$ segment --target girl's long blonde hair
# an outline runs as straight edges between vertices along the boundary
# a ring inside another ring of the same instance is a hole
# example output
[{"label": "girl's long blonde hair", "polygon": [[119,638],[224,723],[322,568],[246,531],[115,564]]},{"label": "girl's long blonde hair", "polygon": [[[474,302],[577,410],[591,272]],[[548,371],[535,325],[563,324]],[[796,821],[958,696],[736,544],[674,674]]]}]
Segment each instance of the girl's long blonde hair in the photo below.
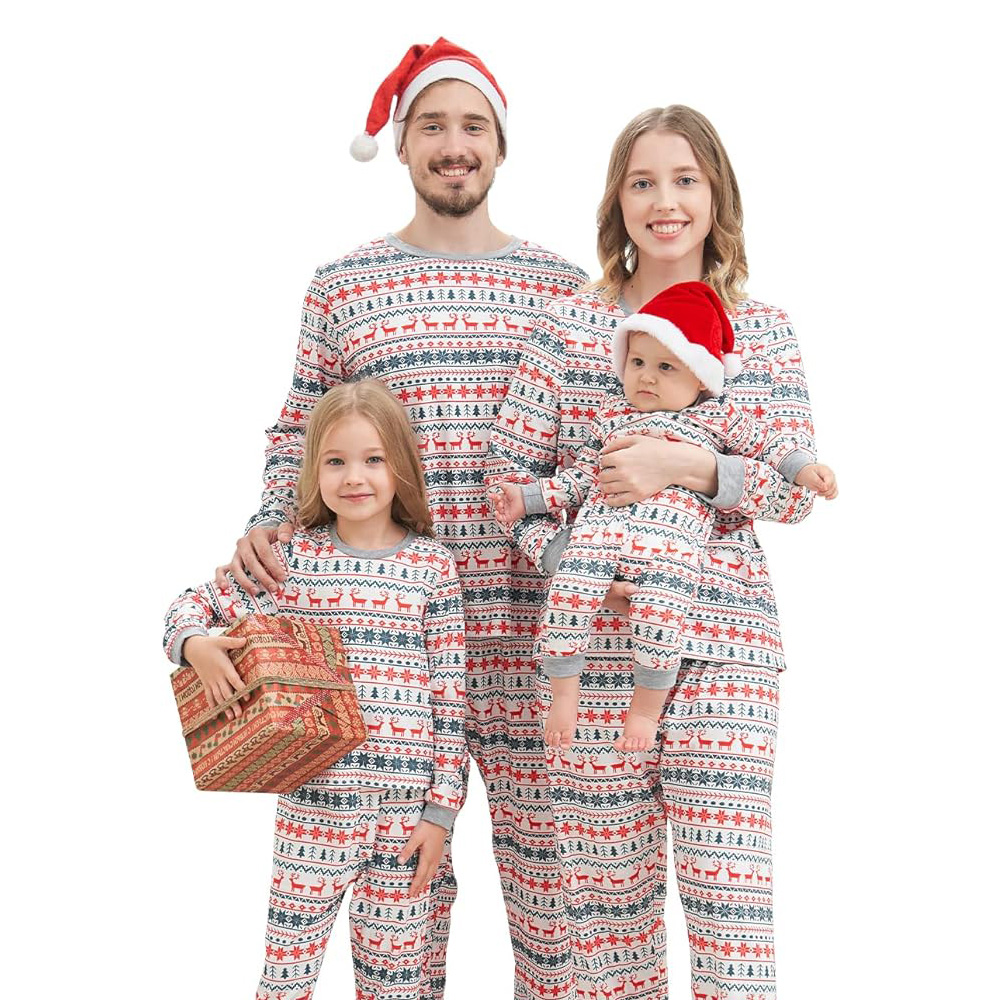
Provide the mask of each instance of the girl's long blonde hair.
[{"label": "girl's long blonde hair", "polygon": [[303,527],[314,527],[336,521],[336,516],[323,501],[319,486],[319,464],[320,450],[327,431],[347,417],[356,414],[366,419],[375,427],[386,453],[386,461],[395,480],[395,496],[390,510],[394,521],[418,534],[434,537],[433,521],[428,506],[425,484],[415,438],[405,411],[393,394],[377,379],[342,383],[325,394],[311,415],[306,435],[302,468],[298,484],[299,522]]},{"label": "girl's long blonde hair", "polygon": [[629,122],[614,143],[608,167],[606,189],[598,210],[598,258],[604,275],[590,287],[600,289],[603,297],[612,303],[619,300],[624,286],[637,267],[636,250],[626,230],[620,204],[620,196],[631,152],[638,138],[649,131],[672,132],[683,136],[691,146],[699,167],[708,176],[712,194],[712,227],[705,242],[702,279],[715,290],[727,308],[733,310],[742,297],[748,273],[742,227],[743,213],[737,181],[725,148],[711,123],[700,113],[682,104],[647,110]]}]

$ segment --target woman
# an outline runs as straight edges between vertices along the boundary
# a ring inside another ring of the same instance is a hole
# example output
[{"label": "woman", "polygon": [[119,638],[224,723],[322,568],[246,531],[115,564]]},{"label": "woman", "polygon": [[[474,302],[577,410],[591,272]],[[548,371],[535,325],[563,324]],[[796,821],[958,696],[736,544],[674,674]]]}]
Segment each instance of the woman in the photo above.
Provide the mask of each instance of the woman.
[{"label": "woman", "polygon": [[[753,517],[796,523],[812,509],[810,496],[761,463],[649,438],[633,438],[606,449],[601,482],[618,504],[633,503],[673,484],[710,497],[718,512],[694,608],[683,629],[685,661],[663,719],[660,758],[624,759],[609,748],[630,700],[631,670],[627,623],[609,610],[597,620],[581,682],[580,724],[572,751],[554,751],[548,765],[579,987],[587,995],[659,996],[664,987],[662,916],[666,823],[672,823],[674,858],[691,944],[694,995],[774,995],[774,972],[771,918],[770,788],[776,730],[778,673],[784,666],[776,609],[766,563],[752,526]],[[731,318],[744,370],[725,385],[729,400],[811,445],[812,426],[799,349],[784,313],[743,296],[746,271],[739,190],[722,142],[705,117],[683,105],[647,111],[628,124],[612,148],[606,191],[598,213],[601,279],[587,290],[553,304],[531,337],[491,438],[490,474],[550,475],[582,446],[590,417],[615,380],[611,368],[611,334],[619,321],[665,288],[682,281],[704,280],[718,292]],[[558,555],[545,549],[558,524],[541,514],[513,526],[514,541],[550,574]],[[543,707],[549,694],[540,680]]]}]

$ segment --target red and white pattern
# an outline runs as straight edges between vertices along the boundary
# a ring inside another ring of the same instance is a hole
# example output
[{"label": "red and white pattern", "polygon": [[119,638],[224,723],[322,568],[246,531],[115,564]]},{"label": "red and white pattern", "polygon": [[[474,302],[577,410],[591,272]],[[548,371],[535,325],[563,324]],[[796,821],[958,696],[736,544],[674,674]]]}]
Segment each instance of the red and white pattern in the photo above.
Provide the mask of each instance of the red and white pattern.
[{"label": "red and white pattern", "polygon": [[[275,873],[288,878],[287,890],[272,892],[268,925],[267,960],[259,994],[290,999],[289,990],[312,990],[343,890],[357,879],[351,911],[357,989],[373,998],[413,999],[428,992],[432,943],[427,924],[428,893],[418,906],[420,945],[402,950],[365,944],[358,934],[410,934],[411,924],[387,919],[385,907],[374,925],[362,896],[372,884],[378,892],[405,891],[413,869],[396,868],[395,857],[420,817],[449,828],[464,798],[468,764],[465,729],[464,617],[458,572],[449,551],[434,540],[411,534],[392,550],[367,554],[344,545],[329,526],[297,531],[290,542],[273,548],[289,574],[277,595],[253,596],[234,583],[224,592],[208,582],[179,596],[168,611],[164,646],[174,662],[179,662],[184,638],[230,623],[248,613],[286,614],[337,628],[370,734],[366,742],[290,795],[279,797],[276,824]],[[313,910],[301,905],[307,879],[317,898]]]},{"label": "red and white pattern", "polygon": [[[543,478],[571,464],[574,456],[591,438],[590,425],[618,384],[611,365],[611,338],[616,325],[627,313],[595,294],[574,296],[555,303],[529,339],[490,439],[489,476]],[[717,512],[707,547],[701,585],[681,631],[682,654],[693,658],[716,659],[784,667],[777,611],[766,560],[753,530],[753,518],[795,523],[811,512],[813,500],[809,490],[788,484],[770,464],[745,458],[742,494],[732,508]],[[791,438],[802,448],[814,454],[811,413],[797,340],[785,314],[779,310],[747,300],[731,315],[737,350],[744,360],[741,375],[726,383],[726,399],[762,422],[773,432]],[[508,532],[537,565],[545,547],[562,525],[557,518],[535,517],[517,523]]]},{"label": "red and white pattern", "polygon": [[[718,512],[708,543],[700,587],[681,631],[682,668],[674,695],[665,708],[662,757],[623,758],[609,749],[629,707],[633,688],[631,634],[627,620],[606,610],[596,615],[581,684],[578,732],[572,752],[556,751],[549,756],[550,797],[556,823],[579,992],[589,1000],[664,996],[662,885],[666,822],[673,827],[682,897],[692,944],[692,983],[695,996],[763,999],[774,994],[774,957],[771,926],[770,783],[777,712],[777,677],[784,663],[770,577],[751,520],[756,517],[794,523],[811,511],[812,495],[789,484],[768,464],[743,458],[743,492],[732,509]],[[610,364],[612,332],[625,312],[595,295],[577,295],[555,303],[530,339],[491,437],[490,474],[543,478],[568,465],[589,438],[589,426],[616,383]],[[731,316],[744,371],[726,385],[727,399],[812,452],[812,423],[798,345],[785,313],[756,302],[744,302]],[[510,532],[536,563],[562,524],[541,514],[516,523]],[[543,706],[549,695],[544,677],[540,682]]]},{"label": "red and white pattern", "polygon": [[277,594],[250,595],[235,583],[225,592],[208,582],[179,596],[168,611],[165,648],[176,663],[185,637],[230,624],[247,613],[284,614],[338,628],[369,734],[367,741],[329,768],[329,782],[344,787],[426,791],[426,802],[454,813],[464,799],[464,777],[468,756],[464,738],[465,699],[464,626],[459,578],[450,553],[434,540],[412,534],[389,554],[362,554],[343,545],[329,526],[297,531],[289,543],[273,547],[289,574]]},{"label": "red and white pattern", "polygon": [[792,438],[781,436],[727,401],[711,398],[680,411],[639,412],[622,395],[615,395],[590,424],[590,441],[577,454],[573,466],[539,482],[542,500],[551,511],[580,507],[567,546],[551,583],[536,647],[544,668],[558,667],[561,676],[580,672],[593,621],[615,576],[635,582],[640,588],[630,599],[634,662],[643,668],[642,685],[664,688],[672,686],[680,663],[679,635],[700,582],[706,544],[716,513],[704,500],[688,491],[670,488],[624,508],[610,506],[598,483],[601,447],[635,434],[688,442],[713,451],[763,460],[777,470],[794,454],[808,462]]},{"label": "red and white pattern", "polygon": [[[292,383],[278,422],[269,430],[262,506],[250,526],[285,519],[292,511],[306,423],[314,405],[330,387],[343,381],[378,377],[404,405],[416,434],[438,538],[451,550],[461,575],[467,625],[467,740],[484,778],[494,824],[494,849],[507,908],[515,958],[516,996],[559,1000],[572,995],[572,965],[566,936],[532,930],[562,908],[559,869],[547,796],[543,745],[535,708],[532,639],[546,583],[495,524],[482,482],[488,439],[528,334],[552,300],[575,289],[587,276],[559,256],[519,239],[492,255],[476,258],[434,256],[389,237],[371,242],[317,271],[306,296]],[[436,997],[443,991],[449,907],[454,894],[454,876],[446,864],[432,888],[436,904],[432,931],[431,982]]]},{"label": "red and white pattern", "polygon": [[[579,728],[572,749],[549,751],[550,791],[563,864],[568,923],[573,939],[578,995],[593,1000],[617,996],[662,1000],[667,996],[663,913],[667,857],[666,823],[670,823],[674,844],[673,861],[688,929],[694,996],[767,1000],[774,996],[770,795],[778,712],[777,670],[740,664],[685,661],[663,719],[659,753],[623,757],[609,748],[631,701],[631,675],[607,662],[592,662],[583,678]],[[539,684],[544,707],[550,699],[547,681]]]}]

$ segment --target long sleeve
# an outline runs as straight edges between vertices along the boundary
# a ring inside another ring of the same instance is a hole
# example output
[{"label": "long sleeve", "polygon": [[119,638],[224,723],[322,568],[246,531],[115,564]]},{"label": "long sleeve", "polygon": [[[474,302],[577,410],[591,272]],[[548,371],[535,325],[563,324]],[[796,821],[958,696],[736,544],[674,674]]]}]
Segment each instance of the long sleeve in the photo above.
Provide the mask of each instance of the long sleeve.
[{"label": "long sleeve", "polygon": [[260,509],[248,522],[246,530],[264,524],[293,519],[296,512],[296,489],[302,458],[306,425],[313,409],[326,391],[344,380],[343,364],[334,334],[336,318],[327,290],[322,267],[310,283],[303,304],[301,326],[290,389],[275,424],[266,430],[267,442]]},{"label": "long sleeve", "polygon": [[791,483],[802,467],[816,460],[798,436],[780,433],[724,399],[719,401],[725,413],[725,429],[724,440],[727,453],[763,462],[780,473],[786,482]]},{"label": "long sleeve", "polygon": [[[734,325],[737,341],[743,348],[745,373],[727,386],[729,397],[779,436],[785,436],[806,452],[815,454],[811,411],[800,351],[792,326],[783,312],[752,307],[736,314]],[[790,484],[777,469],[763,461],[730,455],[718,458],[719,491],[710,502],[721,511],[739,514],[746,518],[797,524],[812,511],[813,494],[804,488]],[[766,403],[755,397],[753,386],[763,376],[769,380],[771,390]]]},{"label": "long sleeve", "polygon": [[[485,465],[485,482],[487,487],[502,480],[526,483],[553,475],[558,469],[560,421],[560,388],[563,382],[565,345],[550,315],[546,315],[536,326],[524,346],[519,363],[490,436],[489,450]],[[504,530],[537,566],[547,546],[562,527],[560,520],[551,514],[527,516]]]},{"label": "long sleeve", "polygon": [[559,471],[553,476],[539,480],[541,498],[547,510],[577,509],[582,506],[590,492],[599,488],[598,477],[600,470],[600,455],[603,444],[596,434],[577,453],[573,464]]},{"label": "long sleeve", "polygon": [[[273,601],[267,593],[258,599],[249,594],[230,577],[228,588],[220,589],[211,581],[187,590],[176,598],[169,607],[165,617],[164,649],[171,662],[181,666],[184,662],[182,652],[184,641],[192,635],[206,635],[211,627],[227,627],[248,613],[274,612]],[[276,546],[275,551],[281,553]]]},{"label": "long sleeve", "polygon": [[468,750],[465,737],[466,694],[465,689],[465,627],[461,586],[454,561],[449,555],[435,591],[427,603],[424,621],[425,643],[428,655],[433,725],[433,760],[432,783],[426,794],[423,818],[438,825],[450,828],[464,798],[464,779],[468,769]]}]

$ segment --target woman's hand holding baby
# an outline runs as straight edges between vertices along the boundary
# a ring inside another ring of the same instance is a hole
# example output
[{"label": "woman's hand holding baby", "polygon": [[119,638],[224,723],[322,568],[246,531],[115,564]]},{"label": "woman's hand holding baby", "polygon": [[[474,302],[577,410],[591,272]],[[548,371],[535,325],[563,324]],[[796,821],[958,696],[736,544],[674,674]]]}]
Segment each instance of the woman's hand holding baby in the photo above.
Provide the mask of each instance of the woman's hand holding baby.
[{"label": "woman's hand holding baby", "polygon": [[601,470],[598,478],[610,506],[622,506],[641,501],[670,486],[679,486],[713,496],[718,490],[717,466],[714,453],[687,442],[666,441],[643,435],[635,435],[621,438],[605,446],[602,451]]}]

